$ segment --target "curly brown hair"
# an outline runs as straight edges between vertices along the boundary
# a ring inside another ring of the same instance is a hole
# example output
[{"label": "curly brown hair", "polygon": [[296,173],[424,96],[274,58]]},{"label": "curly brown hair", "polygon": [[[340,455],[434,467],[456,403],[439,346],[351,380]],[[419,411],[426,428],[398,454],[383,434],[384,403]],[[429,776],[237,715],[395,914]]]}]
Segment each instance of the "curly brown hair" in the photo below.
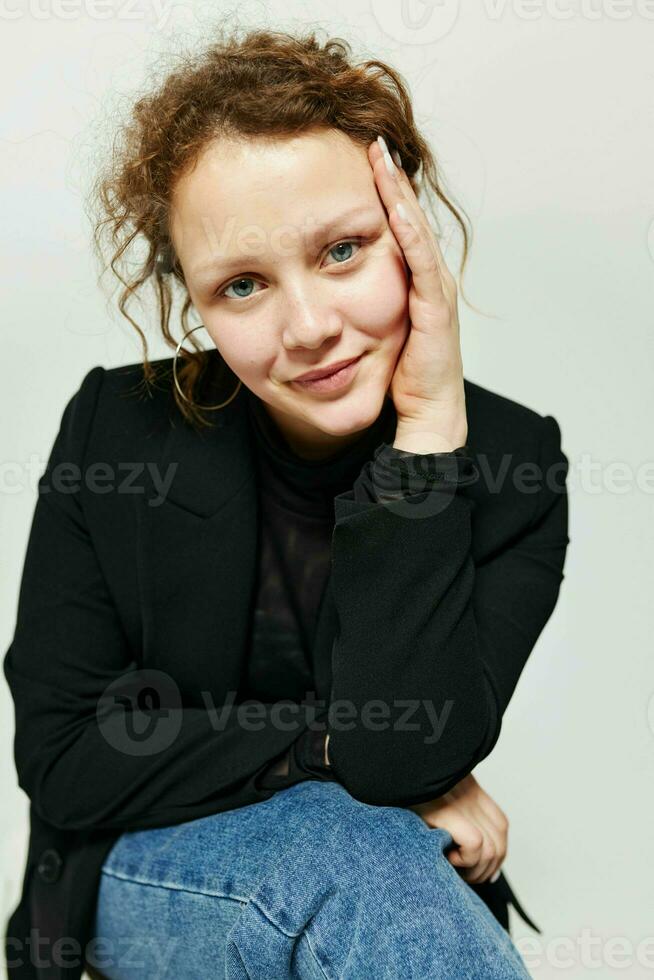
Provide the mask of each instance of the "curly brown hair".
[{"label": "curly brown hair", "polygon": [[[208,144],[220,136],[242,140],[251,137],[288,137],[319,128],[338,129],[365,148],[381,133],[392,151],[396,149],[417,195],[427,185],[451,213],[464,236],[459,285],[465,268],[471,235],[466,228],[467,214],[453,205],[444,190],[431,149],[416,127],[407,85],[397,71],[380,60],[353,61],[350,44],[341,37],[328,38],[322,46],[313,29],[301,36],[263,29],[251,30],[241,37],[238,29],[217,31],[219,38],[199,53],[182,54],[176,67],[153,89],[133,103],[128,121],[118,132],[104,173],[99,174],[92,187],[91,202],[102,214],[94,224],[93,237],[97,255],[104,261],[104,236],[112,256],[101,274],[109,267],[122,285],[117,307],[140,335],[143,352],[143,382],[147,390],[162,378],[149,360],[145,334],[127,310],[127,303],[147,283],[154,285],[162,335],[173,351],[178,346],[169,329],[175,282],[181,287],[183,302],[180,318],[184,334],[189,330],[188,315],[192,302],[169,233],[170,204],[176,181],[193,166]],[[196,428],[212,425],[195,399],[210,375],[206,368],[219,362],[221,376],[228,369],[223,359],[197,345],[191,334],[192,352],[181,351],[177,376],[185,401],[171,382],[170,368],[164,372],[178,407],[186,420]],[[126,264],[130,246],[147,243],[146,257]],[[426,202],[438,229],[438,221],[427,194]],[[226,390],[234,390],[233,379]]]}]

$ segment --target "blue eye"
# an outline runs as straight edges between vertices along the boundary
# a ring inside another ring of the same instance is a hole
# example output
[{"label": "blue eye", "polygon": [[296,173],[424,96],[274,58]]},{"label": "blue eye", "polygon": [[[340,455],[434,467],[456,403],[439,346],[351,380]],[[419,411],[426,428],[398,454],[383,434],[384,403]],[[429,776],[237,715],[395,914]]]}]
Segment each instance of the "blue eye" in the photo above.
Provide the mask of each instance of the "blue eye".
[{"label": "blue eye", "polygon": [[[330,249],[330,253],[345,246],[351,248],[352,244],[356,244],[359,248],[361,244],[354,240],[346,240],[336,244]],[[345,256],[345,261],[349,261],[350,256]],[[341,262],[336,264],[342,264]]]},{"label": "blue eye", "polygon": [[[252,277],[239,277],[231,282],[215,295],[220,297],[224,296],[229,299],[239,299],[244,300],[255,294],[250,291],[247,295],[239,294],[232,296],[227,296],[227,290],[231,288],[242,288],[243,284],[256,282]],[[360,239],[354,239],[350,240],[344,240],[337,243],[329,249],[329,254],[338,249],[345,247],[350,249],[353,244],[360,250],[362,244]],[[336,264],[345,264],[351,260],[352,255],[345,255],[342,261],[337,262]]]},{"label": "blue eye", "polygon": [[[233,287],[240,286],[244,283],[252,283],[255,281],[251,278],[247,277],[243,277],[232,281],[224,290],[218,295],[226,295],[226,290]],[[243,299],[247,299],[252,293],[247,294],[249,295],[245,295],[239,294],[236,298]],[[233,298],[235,297],[227,297],[229,298]]]}]

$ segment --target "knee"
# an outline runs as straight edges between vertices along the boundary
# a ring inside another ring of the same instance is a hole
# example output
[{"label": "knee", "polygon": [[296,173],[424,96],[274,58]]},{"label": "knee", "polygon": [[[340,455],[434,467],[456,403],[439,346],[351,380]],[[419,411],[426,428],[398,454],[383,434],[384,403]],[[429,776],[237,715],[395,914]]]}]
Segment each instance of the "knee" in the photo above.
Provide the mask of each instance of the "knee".
[{"label": "knee", "polygon": [[342,859],[366,893],[367,903],[375,903],[375,897],[390,906],[395,915],[413,914],[426,906],[437,906],[443,914],[448,908],[452,909],[466,900],[466,885],[447,858],[445,849],[453,840],[446,830],[430,828],[413,811],[402,811],[397,808],[375,808],[379,811],[359,814],[359,820],[352,820],[348,828],[352,844]]},{"label": "knee", "polygon": [[472,900],[473,912],[480,906],[487,908],[460,876],[444,852],[453,839],[447,830],[427,826],[420,816],[409,809],[366,804],[351,796],[341,784],[334,782],[307,781],[294,788],[292,813],[286,808],[286,816],[294,827],[292,850],[301,862],[305,874],[322,882],[323,889],[348,894],[354,901],[359,897],[368,911],[373,912],[378,901],[386,913],[390,908],[400,917],[405,910],[437,905],[442,914],[463,909],[469,914]]},{"label": "knee", "polygon": [[[371,806],[337,793],[319,818],[320,832],[313,838],[315,846],[308,859],[318,869],[327,899],[313,920],[312,935],[318,949],[332,957],[351,957],[363,949],[368,957],[373,946],[383,963],[400,965],[409,961],[414,975],[457,975],[514,978],[527,976],[512,941],[485,904],[464,881],[444,853],[452,838],[446,830],[429,828],[418,815],[404,808]],[[457,968],[464,964],[470,973],[457,974]]]},{"label": "knee", "polygon": [[418,893],[422,888],[432,892],[442,886],[454,891],[466,886],[445,856],[445,849],[453,840],[446,830],[429,828],[419,816],[409,809],[370,805],[357,800],[339,783],[315,782],[305,795],[305,805],[310,800],[314,805],[305,810],[305,830],[304,845],[312,859],[330,868],[330,880],[336,885],[357,891],[361,886],[374,895],[381,889],[394,891],[400,901],[403,892]]}]

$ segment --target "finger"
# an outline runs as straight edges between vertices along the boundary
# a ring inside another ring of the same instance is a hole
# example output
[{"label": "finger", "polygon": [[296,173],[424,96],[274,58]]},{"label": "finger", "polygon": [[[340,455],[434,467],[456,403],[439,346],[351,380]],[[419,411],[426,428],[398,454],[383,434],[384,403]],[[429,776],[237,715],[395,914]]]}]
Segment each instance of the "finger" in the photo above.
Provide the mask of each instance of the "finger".
[{"label": "finger", "polygon": [[[485,881],[496,873],[504,859],[498,848],[497,838],[493,838],[492,834],[482,832],[478,841],[475,831],[480,828],[465,818],[461,818],[452,813],[448,816],[446,829],[450,834],[454,843],[446,853],[447,860],[460,872],[462,878],[470,884]],[[430,828],[445,826],[442,822],[429,816],[428,811],[419,813]]]},{"label": "finger", "polygon": [[[391,158],[396,166],[396,178],[405,200],[401,203],[408,202],[411,218],[415,225],[419,225],[424,230],[434,254],[440,272],[443,278],[453,278],[443,256],[438,239],[429,222],[426,214],[409,179],[401,165],[401,158],[395,149],[391,154]],[[388,148],[382,136],[372,144],[371,151],[373,162],[379,159],[383,159],[383,151]]]},{"label": "finger", "polygon": [[465,881],[471,884],[481,883],[492,873],[492,869],[495,863],[496,856],[494,844],[492,837],[486,833],[482,833],[482,843],[479,849],[479,856],[477,860],[472,863],[461,865],[459,870]]},{"label": "finger", "polygon": [[[369,161],[371,165],[380,196],[388,214],[392,209],[393,203],[399,201],[406,205],[406,193],[404,186],[407,180],[406,176],[401,169],[395,167],[390,174],[383,154],[386,147],[385,141],[383,147],[376,139],[368,148]],[[411,219],[415,227],[421,227],[427,232],[426,219],[421,209],[415,207],[415,203],[408,203],[407,208],[411,214]]]},{"label": "finger", "polygon": [[[408,200],[412,215],[415,219],[416,225],[420,224],[426,231],[431,230],[424,211],[414,192],[407,175],[395,158],[398,154],[394,150],[391,157],[396,166],[394,176],[403,197]],[[384,161],[384,151],[387,147],[385,141],[381,144],[379,138],[369,146],[369,158],[373,169],[379,160]]]},{"label": "finger", "polygon": [[487,870],[487,880],[492,880],[498,873],[506,857],[508,849],[509,820],[493,799],[482,791],[478,800],[481,819],[486,819],[495,836],[496,846],[496,858],[492,867]]},{"label": "finger", "polygon": [[[403,252],[412,275],[413,286],[418,300],[424,302],[427,308],[432,307],[438,308],[446,302],[444,283],[439,264],[433,244],[433,233],[425,228],[416,214],[416,205],[411,203],[405,196],[398,177],[398,172],[388,153],[383,153],[377,144],[377,153],[371,148],[370,155],[376,182],[383,203],[387,210],[389,224]],[[398,202],[404,206],[407,220],[402,219],[398,214],[396,208]],[[392,174],[388,169],[386,160],[391,160]]]},{"label": "finger", "polygon": [[478,883],[491,876],[498,864],[498,846],[500,842],[496,831],[480,812],[473,820],[452,814],[448,821],[448,827],[455,843],[458,845],[458,850],[452,850],[448,855],[452,863],[468,883]]},{"label": "finger", "polygon": [[475,817],[484,836],[484,844],[482,848],[482,855],[476,867],[469,870],[469,876],[466,880],[476,884],[490,879],[500,866],[504,858],[503,842],[502,837],[495,826],[480,813]]},{"label": "finger", "polygon": [[478,801],[479,806],[488,819],[497,829],[500,834],[507,838],[509,829],[509,820],[505,813],[489,795],[482,791],[479,796]]},{"label": "finger", "polygon": [[[388,149],[382,136],[371,145],[369,155],[373,170],[379,163],[379,175],[390,188],[396,202],[399,201],[406,209],[413,227],[422,232],[437,262],[439,257],[439,250],[434,248],[434,235],[425,213],[404,171],[399,166],[391,167],[391,174],[384,154]],[[388,208],[387,202],[383,200]]]},{"label": "finger", "polygon": [[492,881],[498,877],[506,856],[506,851],[496,850],[495,858],[491,865],[487,869],[483,880],[488,880]]},{"label": "finger", "polygon": [[465,865],[460,855],[454,851],[447,855],[448,858],[465,881],[470,884],[477,884],[482,882],[491,876],[494,862],[490,845],[486,842],[481,852],[482,856],[481,860],[477,863],[471,866]]},{"label": "finger", "polygon": [[457,848],[450,853],[460,867],[471,869],[478,865],[481,857],[484,838],[480,828],[470,820],[453,812],[448,818],[447,827]]},{"label": "finger", "polygon": [[462,870],[462,875],[469,884],[480,884],[486,880],[492,872],[496,857],[494,848],[491,837],[485,836],[481,859],[478,864],[471,868]]}]

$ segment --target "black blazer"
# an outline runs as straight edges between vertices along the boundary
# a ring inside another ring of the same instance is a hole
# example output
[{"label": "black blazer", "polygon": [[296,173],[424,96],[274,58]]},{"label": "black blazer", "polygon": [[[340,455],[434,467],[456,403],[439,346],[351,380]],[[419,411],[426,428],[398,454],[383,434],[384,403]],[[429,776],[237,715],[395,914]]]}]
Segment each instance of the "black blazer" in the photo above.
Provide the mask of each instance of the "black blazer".
[{"label": "black blazer", "polygon": [[[11,978],[80,977],[85,943],[90,939],[101,863],[120,832],[169,825],[268,799],[275,790],[258,785],[262,772],[306,730],[277,724],[271,704],[245,725],[240,705],[257,555],[257,488],[244,391],[213,417],[215,428],[198,433],[184,422],[171,397],[170,358],[153,362],[165,378],[150,398],[142,394],[140,365],[90,370],[67,405],[39,489],[21,580],[15,635],[2,663],[15,705],[14,755],[19,784],[31,800],[29,849],[20,901],[6,925],[5,946]],[[418,517],[395,512],[392,505],[356,502],[351,491],[336,496],[331,571],[322,601],[312,660],[318,700],[349,699],[358,713],[353,723],[329,728],[333,775],[357,798],[376,805],[405,805],[442,795],[488,755],[500,735],[501,720],[527,658],[556,604],[568,541],[567,462],[556,421],[465,379],[468,439],[481,479],[450,494],[446,505],[427,507]],[[365,703],[374,699],[415,704],[407,729],[396,712],[384,729],[364,722]],[[521,911],[504,877],[474,887],[506,927],[508,899]],[[429,696],[439,714],[449,700],[450,713],[437,740],[427,714],[415,707]],[[62,936],[74,941],[57,954],[53,944]],[[42,945],[29,944],[30,930],[37,930]]]}]

